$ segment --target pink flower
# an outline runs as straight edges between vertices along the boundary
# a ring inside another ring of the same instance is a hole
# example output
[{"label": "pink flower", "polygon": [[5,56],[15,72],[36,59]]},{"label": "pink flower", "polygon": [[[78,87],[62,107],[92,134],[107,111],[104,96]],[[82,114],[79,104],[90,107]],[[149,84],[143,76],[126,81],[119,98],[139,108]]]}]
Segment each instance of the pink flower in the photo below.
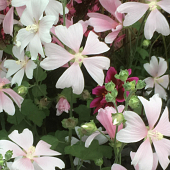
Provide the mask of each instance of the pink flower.
[{"label": "pink flower", "polygon": [[106,57],[101,56],[89,57],[85,56],[88,55],[99,54],[105,52],[109,50],[109,48],[105,43],[101,42],[98,40],[98,36],[92,32],[89,33],[84,49],[80,48],[83,36],[83,29],[82,24],[78,23],[71,26],[67,29],[67,28],[61,25],[56,27],[56,34],[60,41],[68,47],[73,50],[72,54],[67,51],[63,48],[55,44],[50,43],[45,45],[45,52],[48,57],[43,60],[40,64],[43,69],[48,70],[53,70],[62,66],[70,61],[74,63],[63,73],[59,79],[56,84],[56,88],[60,88],[71,87],[73,88],[73,93],[77,94],[81,94],[84,88],[84,78],[82,72],[80,68],[82,64],[83,63],[88,72],[95,81],[100,85],[102,85],[104,80],[104,76],[103,69],[106,70],[109,68],[110,64],[110,60]]},{"label": "pink flower", "polygon": [[143,121],[140,117],[139,115],[134,112],[130,111],[125,111],[124,115],[126,122],[126,127],[118,132],[116,138],[119,141],[124,143],[128,143],[137,142],[143,139],[144,139],[143,143],[140,145],[131,163],[135,166],[138,165],[140,169],[152,170],[153,166],[153,153],[151,144],[153,143],[158,159],[162,168],[166,169],[170,161],[169,161],[168,157],[170,154],[170,141],[162,136],[170,136],[170,126],[168,109],[166,106],[160,118],[160,115],[162,103],[161,98],[157,95],[159,94],[155,94],[149,101],[143,98],[144,97],[139,97],[140,101],[142,102],[148,122],[148,126],[145,126],[144,122]]},{"label": "pink flower", "polygon": [[61,97],[58,102],[56,106],[57,110],[57,111],[56,115],[59,116],[64,112],[68,113],[68,112],[70,109],[70,105],[66,98]]},{"label": "pink flower", "polygon": [[6,151],[11,150],[13,151],[13,155],[12,158],[18,158],[16,159],[15,159],[12,165],[12,168],[17,169],[28,170],[32,170],[37,169],[33,166],[35,165],[37,167],[42,168],[42,170],[51,170],[55,169],[56,166],[60,168],[61,169],[65,167],[64,162],[58,158],[52,157],[50,156],[61,155],[59,152],[54,151],[50,149],[51,145],[41,140],[40,140],[36,146],[35,148],[33,145],[33,136],[32,132],[28,129],[24,129],[22,133],[19,134],[17,130],[15,130],[9,135],[8,136],[13,142],[6,140],[0,140],[0,152],[3,156],[6,152]]},{"label": "pink flower", "polygon": [[122,23],[123,15],[120,13],[119,13],[116,11],[117,7],[121,5],[121,2],[118,0],[110,1],[112,0],[99,0],[103,7],[113,15],[117,21],[116,21],[109,17],[105,15],[97,13],[88,13],[89,18],[90,17],[89,21],[89,25],[93,26],[95,32],[101,32],[105,31],[112,30],[112,32],[108,34],[105,38],[105,42],[108,43],[112,43],[115,39],[119,33],[122,28],[123,28]]},{"label": "pink flower", "polygon": [[167,97],[166,90],[165,92],[164,88],[167,88],[169,83],[169,75],[167,75],[161,76],[166,72],[167,68],[167,63],[163,58],[159,57],[159,64],[157,58],[154,56],[152,56],[150,63],[148,63],[144,64],[144,66],[145,70],[153,77],[149,77],[143,80],[146,82],[146,86],[145,89],[148,88],[153,88],[155,85],[155,94],[158,93],[161,98],[166,99]]},{"label": "pink flower", "polygon": [[111,168],[111,170],[128,170],[125,168],[121,165],[114,163]]},{"label": "pink flower", "polygon": [[[20,52],[22,52],[25,47],[28,46],[31,54],[31,58],[32,60],[36,60],[39,52],[40,55],[41,54],[42,57],[45,58],[42,46],[42,43],[50,43],[51,41],[50,29],[54,23],[54,22],[56,19],[56,17],[52,15],[48,15],[43,17],[43,13],[46,7],[49,2],[48,0],[35,0],[37,1],[32,0],[25,10],[24,11],[21,17],[21,23],[27,27],[25,28],[23,28],[18,31],[16,42],[17,41],[21,42]],[[38,11],[37,9],[38,6]]]},{"label": "pink flower", "polygon": [[24,76],[24,72],[25,72],[28,79],[32,79],[33,77],[33,71],[37,66],[31,59],[30,61],[28,57],[24,55],[24,51],[23,50],[20,54],[20,48],[19,48],[15,46],[14,46],[12,50],[14,55],[18,60],[17,61],[15,60],[7,60],[4,62],[4,66],[9,69],[8,70],[8,71],[6,75],[7,78],[14,74],[16,74],[12,77],[11,84],[12,86],[15,82],[16,83],[18,84],[19,87],[21,84],[22,80]]},{"label": "pink flower", "polygon": [[[112,107],[107,107],[103,109],[104,108],[102,108],[98,110],[98,115],[96,117],[99,122],[103,125],[109,135],[111,139],[114,139],[115,138],[116,126],[117,125],[113,125],[112,114],[113,114],[117,113],[115,109]],[[119,105],[118,108],[118,112],[120,113],[124,110],[124,106],[123,105]],[[122,124],[118,126],[118,131],[119,131],[123,128],[123,124]]]},{"label": "pink flower", "polygon": [[3,88],[3,86],[10,83],[11,82],[7,79],[5,78],[1,78],[0,76],[0,102],[1,100],[0,105],[0,112],[4,111],[3,110],[9,114],[10,115],[14,115],[15,113],[15,107],[12,100],[7,96],[9,95],[11,97],[18,106],[20,109],[21,107],[21,103],[23,102],[23,98],[16,93],[16,92],[9,88]]},{"label": "pink flower", "polygon": [[144,29],[144,34],[146,39],[151,39],[153,35],[154,32],[156,31],[161,34],[166,36],[170,34],[169,25],[167,21],[164,16],[160,13],[159,8],[160,7],[167,12],[170,13],[170,7],[169,9],[170,3],[170,1],[168,0],[147,0],[149,1],[148,4],[146,4],[138,2],[128,2],[121,5],[117,8],[117,11],[123,13],[127,13],[127,14],[123,23],[124,26],[129,26],[133,24],[141,18],[149,8],[150,12],[151,11],[146,21]]}]

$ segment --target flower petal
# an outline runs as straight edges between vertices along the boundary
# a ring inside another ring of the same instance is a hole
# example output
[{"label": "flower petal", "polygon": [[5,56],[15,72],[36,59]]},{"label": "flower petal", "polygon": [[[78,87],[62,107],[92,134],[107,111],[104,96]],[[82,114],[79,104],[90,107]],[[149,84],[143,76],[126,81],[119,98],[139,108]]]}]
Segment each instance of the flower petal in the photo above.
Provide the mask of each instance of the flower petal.
[{"label": "flower petal", "polygon": [[104,43],[99,41],[98,36],[93,32],[91,30],[87,38],[86,44],[84,48],[84,49],[81,54],[83,55],[87,55],[98,54],[103,53],[109,50],[110,48]]},{"label": "flower petal", "polygon": [[82,72],[78,63],[73,63],[61,76],[58,80],[56,84],[56,88],[59,88],[64,89],[66,87],[72,87],[73,89],[73,93],[77,94],[81,94],[84,88],[84,78]]},{"label": "flower petal", "polygon": [[18,130],[15,130],[9,135],[8,136],[10,139],[21,147],[27,152],[28,148],[32,146],[33,144],[33,136],[32,132],[28,129],[24,129],[22,133],[20,133],[19,135]]},{"label": "flower petal", "polygon": [[32,79],[33,77],[33,70],[38,66],[31,60],[29,60],[26,65],[25,71],[27,78]]},{"label": "flower petal", "polygon": [[170,13],[170,1],[168,0],[160,0],[162,1],[158,1],[157,4],[158,5],[164,10],[169,13]]},{"label": "flower petal", "polygon": [[152,96],[149,101],[144,98],[140,96],[138,96],[138,97],[142,103],[144,107],[145,113],[149,124],[149,128],[152,129],[157,121],[160,115],[162,103],[162,101],[158,94],[156,94]]},{"label": "flower petal", "polygon": [[123,23],[124,26],[129,26],[133,24],[141,18],[145,13],[148,10],[149,6],[150,5],[146,4],[137,2],[128,2],[121,4],[117,9],[118,12],[123,13],[127,13],[127,16],[126,14],[125,19]]},{"label": "flower petal", "polygon": [[52,157],[37,157],[39,158],[34,158],[34,161],[44,170],[54,170],[56,166],[57,167],[61,169],[64,168],[65,168],[65,164],[64,163],[61,159]]},{"label": "flower petal", "polygon": [[23,78],[24,76],[24,68],[21,69],[16,73],[15,74],[12,78],[11,82],[11,86],[12,85],[16,83],[19,85],[17,86],[20,86]]},{"label": "flower petal", "polygon": [[104,75],[103,70],[107,70],[110,66],[110,62],[109,58],[100,56],[99,57],[95,56],[96,57],[84,58],[83,63],[86,68],[88,72],[95,81],[101,86],[103,85],[104,79]]},{"label": "flower petal", "polygon": [[77,23],[73,25],[68,28],[68,29],[64,26],[60,25],[55,28],[55,31],[57,36],[60,40],[61,41],[70,48],[74,50],[77,54],[79,51],[79,50],[83,37],[83,28],[81,24],[79,23]]},{"label": "flower petal", "polygon": [[166,100],[167,98],[167,94],[164,88],[157,83],[155,83],[155,88],[154,92],[155,94],[159,94],[159,97],[162,98]]},{"label": "flower petal", "polygon": [[154,83],[155,83],[153,78],[151,77],[149,77],[145,79],[144,80],[146,84],[145,89],[149,88],[153,88],[154,87]]},{"label": "flower petal", "polygon": [[128,170],[125,168],[121,165],[114,163],[111,168],[111,170]]},{"label": "flower petal", "polygon": [[58,155],[62,155],[58,152],[50,149],[51,145],[41,140],[40,140],[36,146],[34,154],[34,156],[39,156],[43,155],[41,156],[48,155],[46,156]]},{"label": "flower petal", "polygon": [[34,170],[34,167],[30,159],[26,158],[21,158],[16,160],[15,160],[13,164],[12,163],[12,168],[16,169],[29,170]]},{"label": "flower petal", "polygon": [[116,138],[119,141],[126,143],[130,143],[139,141],[147,136],[147,130],[143,121],[140,117],[139,115],[134,112],[130,111],[125,111],[124,114],[125,120],[127,120],[126,123],[126,127],[118,132]]},{"label": "flower petal", "polygon": [[158,70],[157,77],[160,77],[161,76],[166,72],[167,68],[167,63],[164,58],[159,57],[159,61]]},{"label": "flower petal", "polygon": [[169,83],[169,75],[165,75],[161,77],[156,79],[156,82],[161,85],[165,88],[167,88]]}]

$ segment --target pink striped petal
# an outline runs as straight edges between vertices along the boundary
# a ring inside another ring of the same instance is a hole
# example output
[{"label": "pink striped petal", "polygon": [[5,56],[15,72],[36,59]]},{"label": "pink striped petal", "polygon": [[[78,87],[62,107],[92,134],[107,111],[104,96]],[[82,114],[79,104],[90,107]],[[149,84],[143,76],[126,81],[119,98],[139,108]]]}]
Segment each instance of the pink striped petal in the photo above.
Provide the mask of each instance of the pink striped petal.
[{"label": "pink striped petal", "polygon": [[0,3],[0,11],[5,9],[7,6],[7,1],[5,0],[1,0]]},{"label": "pink striped petal", "polygon": [[33,136],[32,132],[28,129],[24,129],[22,133],[19,134],[18,131],[19,130],[15,130],[8,136],[10,139],[21,147],[27,152],[28,149],[32,146],[33,146]]},{"label": "pink striped petal", "polygon": [[129,26],[133,24],[141,18],[145,13],[148,10],[149,6],[150,5],[146,4],[137,2],[128,2],[121,4],[117,9],[118,12],[123,13],[127,13],[127,16],[126,14],[125,19],[123,23],[124,26]]},{"label": "pink striped petal", "polygon": [[[140,169],[142,169],[151,170],[153,166],[153,154],[149,138],[147,138],[139,147],[131,163],[132,164],[135,166],[138,164]],[[146,153],[147,151],[147,155]]]},{"label": "pink striped petal", "polygon": [[16,169],[29,170],[34,170],[34,167],[30,159],[26,158],[21,158],[16,160],[15,160],[13,164],[12,163],[12,168]]},{"label": "pink striped petal", "polygon": [[4,18],[3,25],[4,32],[7,34],[11,34],[9,35],[13,36],[13,19],[14,7],[11,7],[10,9]]},{"label": "pink striped petal", "polygon": [[170,161],[168,157],[170,154],[170,140],[164,138],[160,140],[152,140],[153,142],[153,144],[155,148],[158,158],[160,164],[163,169],[166,169],[169,164]]},{"label": "pink striped petal", "polygon": [[12,158],[14,158],[20,156],[25,156],[26,155],[19,146],[12,142],[7,140],[0,140],[0,152],[2,155],[6,155],[5,154],[8,150],[12,150],[13,152]]},{"label": "pink striped petal", "polygon": [[149,124],[149,128],[152,129],[157,121],[160,115],[162,105],[162,101],[158,94],[156,94],[152,96],[149,101],[144,98],[140,96],[138,96],[138,97],[143,105],[144,107],[145,113]]},{"label": "pink striped petal", "polygon": [[96,57],[84,58],[83,63],[86,68],[88,72],[95,81],[101,86],[103,85],[104,79],[104,75],[103,70],[107,70],[110,66],[110,62],[109,58],[105,57],[102,57],[98,56],[100,57],[94,56]]},{"label": "pink striped petal", "polygon": [[44,170],[54,170],[56,166],[57,167],[61,169],[64,168],[65,168],[65,164],[64,163],[61,159],[52,157],[37,157],[39,158],[34,158],[34,161]]},{"label": "pink striped petal", "polygon": [[73,63],[61,76],[58,80],[56,84],[56,88],[59,88],[64,89],[66,87],[72,87],[73,91],[73,93],[77,94],[81,94],[84,88],[84,78],[82,72],[78,63]]},{"label": "pink striped petal", "polygon": [[82,41],[83,35],[83,28],[81,24],[79,23],[77,23],[71,26],[67,29],[67,28],[61,25],[57,26],[55,29],[56,34],[57,36],[60,40],[61,41],[70,48],[74,50],[77,54],[79,51],[79,49]]},{"label": "pink striped petal", "polygon": [[125,120],[127,120],[126,123],[126,127],[118,132],[116,138],[119,141],[126,143],[130,143],[139,141],[147,136],[147,130],[143,121],[140,117],[140,116],[135,113],[136,112],[129,111],[125,111],[124,114]]},{"label": "pink striped petal", "polygon": [[51,145],[41,140],[40,140],[36,146],[34,154],[34,156],[44,155],[42,156],[46,155],[50,156],[55,155],[62,155],[58,152],[50,149]]}]

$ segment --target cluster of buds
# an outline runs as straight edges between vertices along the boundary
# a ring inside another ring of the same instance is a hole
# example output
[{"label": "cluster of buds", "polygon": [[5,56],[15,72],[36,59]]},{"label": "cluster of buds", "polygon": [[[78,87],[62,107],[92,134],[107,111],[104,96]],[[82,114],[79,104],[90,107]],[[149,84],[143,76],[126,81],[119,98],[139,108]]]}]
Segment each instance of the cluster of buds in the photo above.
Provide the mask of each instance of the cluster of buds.
[{"label": "cluster of buds", "polygon": [[2,154],[0,154],[0,169],[5,170],[10,170],[7,166],[7,162],[12,158],[13,152],[14,151],[10,151],[10,150],[5,153],[5,158],[4,160]]}]

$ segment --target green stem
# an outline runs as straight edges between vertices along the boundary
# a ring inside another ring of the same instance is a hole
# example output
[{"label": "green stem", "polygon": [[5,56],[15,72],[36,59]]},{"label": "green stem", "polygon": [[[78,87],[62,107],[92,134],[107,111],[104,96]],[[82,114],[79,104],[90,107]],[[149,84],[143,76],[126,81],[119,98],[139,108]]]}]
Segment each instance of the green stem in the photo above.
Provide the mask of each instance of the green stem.
[{"label": "green stem", "polygon": [[[167,63],[168,62],[168,58],[167,49],[165,38],[162,34],[162,37],[164,45],[165,53]],[[169,64],[167,64],[168,69],[169,71]]]},{"label": "green stem", "polygon": [[67,25],[66,24],[65,17],[65,10],[66,4],[66,0],[63,0],[62,4],[63,8],[63,26]]},{"label": "green stem", "polygon": [[115,162],[113,163],[118,163],[118,157],[117,153],[116,140],[116,135],[118,131],[118,125],[116,125],[116,130],[114,140],[114,148],[115,158]]},{"label": "green stem", "polygon": [[119,113],[117,107],[116,101],[114,101],[116,100],[112,101],[115,107],[117,113]]},{"label": "green stem", "polygon": [[[79,166],[77,166],[77,170],[79,170],[83,164],[83,160],[81,160],[81,162]],[[79,158],[79,160],[80,160],[80,159]]]}]

